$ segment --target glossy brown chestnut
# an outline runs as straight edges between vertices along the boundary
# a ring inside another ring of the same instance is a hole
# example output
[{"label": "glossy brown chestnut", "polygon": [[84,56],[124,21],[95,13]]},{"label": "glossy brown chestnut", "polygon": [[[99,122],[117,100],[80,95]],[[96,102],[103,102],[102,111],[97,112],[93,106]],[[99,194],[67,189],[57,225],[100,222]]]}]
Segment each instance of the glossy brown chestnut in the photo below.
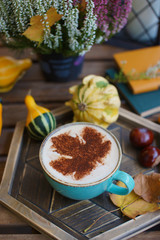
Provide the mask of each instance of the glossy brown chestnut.
[{"label": "glossy brown chestnut", "polygon": [[134,146],[138,148],[143,148],[152,144],[154,137],[154,135],[152,131],[146,128],[135,128],[131,130],[130,135],[130,140],[133,145]]},{"label": "glossy brown chestnut", "polygon": [[153,167],[158,158],[160,158],[160,149],[156,147],[152,146],[149,146],[145,147],[145,148],[141,150],[140,154],[139,159],[140,164],[145,167]]}]

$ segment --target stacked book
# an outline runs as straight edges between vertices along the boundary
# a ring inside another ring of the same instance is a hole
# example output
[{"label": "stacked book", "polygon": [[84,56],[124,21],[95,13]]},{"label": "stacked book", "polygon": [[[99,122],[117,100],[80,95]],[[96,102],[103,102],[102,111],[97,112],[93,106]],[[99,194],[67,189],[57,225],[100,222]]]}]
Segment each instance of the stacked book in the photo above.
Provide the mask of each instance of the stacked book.
[{"label": "stacked book", "polygon": [[115,69],[108,69],[105,73],[111,77],[109,78],[115,79],[115,75],[117,78],[125,75],[126,83],[118,83],[116,84],[119,91],[132,107],[136,113],[144,117],[151,115],[155,113],[160,112],[160,46],[155,46],[141,49],[127,51],[120,53],[115,54],[114,57],[116,63],[119,69],[119,75],[117,74]]}]

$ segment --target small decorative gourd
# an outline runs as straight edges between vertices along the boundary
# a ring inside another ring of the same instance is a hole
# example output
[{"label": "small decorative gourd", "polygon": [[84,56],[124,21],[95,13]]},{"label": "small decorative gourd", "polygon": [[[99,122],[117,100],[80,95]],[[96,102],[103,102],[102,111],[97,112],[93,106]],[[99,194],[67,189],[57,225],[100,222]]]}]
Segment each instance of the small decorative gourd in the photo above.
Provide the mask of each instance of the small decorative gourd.
[{"label": "small decorative gourd", "polygon": [[28,111],[28,113],[26,121],[26,127],[30,137],[36,140],[43,140],[50,132],[56,128],[56,120],[50,110],[41,106],[37,105],[33,97],[29,94],[25,97],[25,103],[27,107]]},{"label": "small decorative gourd", "polygon": [[91,122],[106,128],[107,127],[111,124],[111,123],[116,121],[118,117],[120,104],[120,99],[116,87],[111,84],[104,78],[100,76],[92,75],[88,75],[83,79],[82,84],[73,86],[69,89],[69,92],[73,95],[71,100],[65,103],[66,105],[71,107],[73,111],[74,115],[74,117],[73,121],[75,122],[79,121],[80,122],[84,121],[85,122]]},{"label": "small decorative gourd", "polygon": [[0,58],[0,92],[7,92],[12,89],[15,84],[22,76],[27,69],[31,67],[32,63],[32,62],[29,58],[18,60],[12,57],[7,56],[3,56],[1,57]]}]

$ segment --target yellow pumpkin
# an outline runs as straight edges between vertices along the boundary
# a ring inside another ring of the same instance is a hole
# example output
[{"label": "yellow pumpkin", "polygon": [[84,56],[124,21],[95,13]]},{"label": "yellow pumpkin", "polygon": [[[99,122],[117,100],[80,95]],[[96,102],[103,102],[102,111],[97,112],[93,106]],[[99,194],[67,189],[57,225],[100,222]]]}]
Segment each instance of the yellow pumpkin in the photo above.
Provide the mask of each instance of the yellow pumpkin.
[{"label": "yellow pumpkin", "polygon": [[106,128],[107,127],[111,124],[111,123],[116,121],[118,117],[120,104],[120,99],[116,87],[108,82],[107,79],[104,78],[100,76],[92,75],[88,75],[83,79],[82,84],[73,86],[69,89],[69,92],[73,95],[71,100],[65,103],[66,105],[71,107],[73,111],[74,115],[74,117],[73,121],[76,122],[80,121],[80,122],[84,121],[85,122],[91,122]]},{"label": "yellow pumpkin", "polygon": [[24,59],[18,60],[8,56],[3,56],[1,57],[0,58],[0,92],[6,92],[12,89],[17,80],[19,80],[22,75],[32,64],[31,60],[27,58],[28,59]]}]

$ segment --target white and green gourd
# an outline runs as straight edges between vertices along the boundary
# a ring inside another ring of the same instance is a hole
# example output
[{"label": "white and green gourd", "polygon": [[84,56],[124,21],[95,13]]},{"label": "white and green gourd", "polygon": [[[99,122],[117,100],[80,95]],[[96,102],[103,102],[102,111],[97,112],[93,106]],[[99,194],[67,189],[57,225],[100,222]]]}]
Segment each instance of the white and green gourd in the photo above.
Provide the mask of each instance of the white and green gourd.
[{"label": "white and green gourd", "polygon": [[106,128],[112,123],[116,121],[117,121],[119,114],[119,110],[121,102],[116,87],[109,83],[109,81],[103,77],[95,75],[89,75],[85,77],[84,77],[82,81],[82,84],[78,85],[75,85],[69,88],[69,92],[73,95],[71,100],[66,102],[66,105],[71,107],[73,111],[74,115],[73,121],[76,122],[91,122]]}]

